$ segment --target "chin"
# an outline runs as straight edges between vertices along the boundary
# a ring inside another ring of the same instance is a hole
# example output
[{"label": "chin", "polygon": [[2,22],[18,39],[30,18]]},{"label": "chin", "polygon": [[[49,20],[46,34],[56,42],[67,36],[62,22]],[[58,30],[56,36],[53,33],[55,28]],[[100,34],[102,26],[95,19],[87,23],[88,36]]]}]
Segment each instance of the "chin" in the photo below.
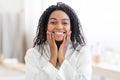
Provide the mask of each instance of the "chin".
[{"label": "chin", "polygon": [[63,41],[63,39],[55,39],[55,41]]},{"label": "chin", "polygon": [[64,41],[62,40],[54,40],[57,41]]}]

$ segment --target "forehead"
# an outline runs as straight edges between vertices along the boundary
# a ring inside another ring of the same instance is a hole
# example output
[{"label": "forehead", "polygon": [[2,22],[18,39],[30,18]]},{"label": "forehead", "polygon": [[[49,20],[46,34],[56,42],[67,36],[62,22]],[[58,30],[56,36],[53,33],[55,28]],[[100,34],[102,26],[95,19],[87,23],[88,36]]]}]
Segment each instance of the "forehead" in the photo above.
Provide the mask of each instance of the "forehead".
[{"label": "forehead", "polygon": [[69,17],[64,11],[60,10],[55,10],[57,11],[52,12],[49,18],[49,19],[53,18],[60,19],[69,19]]}]

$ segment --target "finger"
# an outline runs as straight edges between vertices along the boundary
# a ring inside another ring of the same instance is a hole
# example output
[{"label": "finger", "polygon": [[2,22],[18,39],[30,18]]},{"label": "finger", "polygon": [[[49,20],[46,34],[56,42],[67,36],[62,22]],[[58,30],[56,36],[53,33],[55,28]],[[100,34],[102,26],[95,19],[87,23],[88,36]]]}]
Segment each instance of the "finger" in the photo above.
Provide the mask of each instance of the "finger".
[{"label": "finger", "polygon": [[48,37],[49,34],[47,30],[46,34],[47,32],[47,40],[49,40],[49,35]]},{"label": "finger", "polygon": [[66,35],[64,35],[63,38],[63,43],[65,43],[66,39]]},{"label": "finger", "polygon": [[71,32],[72,31],[68,32],[67,37],[67,41],[69,41],[71,36]]},{"label": "finger", "polygon": [[55,40],[53,33],[51,36],[53,44],[55,45],[55,43],[56,45]]},{"label": "finger", "polygon": [[50,41],[51,39],[51,34],[48,30],[47,32],[47,40]]},{"label": "finger", "polygon": [[51,34],[48,30],[47,32],[47,39],[48,43],[51,43]]}]

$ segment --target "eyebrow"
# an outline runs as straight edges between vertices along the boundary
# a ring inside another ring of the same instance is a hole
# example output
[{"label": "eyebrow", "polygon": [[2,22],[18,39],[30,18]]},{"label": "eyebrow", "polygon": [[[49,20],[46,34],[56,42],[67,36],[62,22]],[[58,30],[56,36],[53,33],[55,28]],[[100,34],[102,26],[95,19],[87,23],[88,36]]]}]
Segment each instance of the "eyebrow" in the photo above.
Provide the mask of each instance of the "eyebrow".
[{"label": "eyebrow", "polygon": [[[57,20],[57,18],[50,18],[49,20],[54,19],[52,20]],[[70,20],[67,18],[63,18],[65,19],[61,19],[64,20]]]}]

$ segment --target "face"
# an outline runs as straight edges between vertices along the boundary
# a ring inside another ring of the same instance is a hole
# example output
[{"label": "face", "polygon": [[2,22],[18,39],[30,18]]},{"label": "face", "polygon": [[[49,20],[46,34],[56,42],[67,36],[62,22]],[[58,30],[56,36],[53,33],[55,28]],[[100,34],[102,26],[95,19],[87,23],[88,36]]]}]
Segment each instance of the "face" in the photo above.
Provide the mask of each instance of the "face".
[{"label": "face", "polygon": [[70,23],[70,19],[68,15],[64,12],[60,10],[55,10],[57,11],[52,12],[49,18],[48,22],[48,26],[47,30],[52,34],[53,37],[54,35],[54,39],[57,41],[62,41],[64,36],[70,31],[70,25],[71,27]]}]

